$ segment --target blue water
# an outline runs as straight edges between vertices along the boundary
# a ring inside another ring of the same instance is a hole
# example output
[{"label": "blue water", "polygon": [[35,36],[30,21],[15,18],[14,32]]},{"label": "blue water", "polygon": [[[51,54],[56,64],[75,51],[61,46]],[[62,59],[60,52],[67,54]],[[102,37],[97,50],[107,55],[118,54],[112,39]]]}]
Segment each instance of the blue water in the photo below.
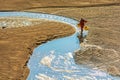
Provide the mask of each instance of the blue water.
[{"label": "blue water", "polygon": [[[116,78],[111,76],[104,72],[99,71],[94,69],[94,70],[84,66],[80,65],[76,65],[73,58],[73,52],[78,49],[80,49],[79,40],[77,38],[78,33],[76,31],[76,33],[70,36],[58,39],[53,40],[41,45],[34,49],[33,53],[28,63],[28,68],[30,69],[30,73],[27,79],[28,80],[120,80],[120,78]],[[76,20],[68,18],[61,16],[52,15],[48,14],[37,13],[19,12],[0,12],[0,17],[26,17],[35,18],[39,19],[39,18],[59,21],[62,22],[69,24],[75,28],[77,31],[76,25],[78,22]]]},{"label": "blue water", "polygon": [[[109,75],[105,73],[98,70],[92,70],[88,68],[82,67],[84,66],[76,65],[72,56],[71,58],[69,55],[74,55],[73,52],[78,49],[80,48],[79,43],[79,41],[76,36],[78,35],[76,34],[73,35],[68,37],[67,37],[59,39],[54,40],[41,45],[41,46],[38,47],[34,49],[33,55],[31,56],[29,61],[28,66],[30,69],[30,73],[27,79],[28,80],[47,80],[45,79],[41,79],[41,76],[40,78],[38,77],[43,75],[41,74],[43,74],[50,77],[51,78],[53,78],[49,80],[118,80]],[[45,57],[46,57],[46,56],[50,58],[51,60],[52,58],[51,65],[49,66],[47,66],[43,64],[41,64],[41,60]],[[70,77],[70,79],[66,79],[66,75],[68,77]]]}]

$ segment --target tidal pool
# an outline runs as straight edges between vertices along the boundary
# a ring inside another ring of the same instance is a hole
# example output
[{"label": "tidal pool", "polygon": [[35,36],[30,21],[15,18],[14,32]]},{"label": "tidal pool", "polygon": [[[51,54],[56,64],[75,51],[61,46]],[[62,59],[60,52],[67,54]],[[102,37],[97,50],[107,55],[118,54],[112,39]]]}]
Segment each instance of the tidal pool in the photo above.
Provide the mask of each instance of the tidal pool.
[{"label": "tidal pool", "polygon": [[[27,65],[30,70],[30,72],[28,76],[27,80],[120,80],[120,78],[116,78],[107,74],[107,73],[100,71],[96,69],[91,69],[87,67],[80,65],[75,64],[73,56],[75,50],[80,49],[79,41],[77,37],[77,31],[76,24],[79,22],[73,19],[60,16],[48,14],[38,13],[20,12],[0,12],[0,17],[27,17],[32,18],[43,19],[54,20],[69,24],[75,28],[76,29],[76,33],[70,36],[58,39],[53,40],[41,45],[34,49],[32,56],[31,56],[29,61]],[[86,33],[87,32],[83,33],[86,34]]]}]

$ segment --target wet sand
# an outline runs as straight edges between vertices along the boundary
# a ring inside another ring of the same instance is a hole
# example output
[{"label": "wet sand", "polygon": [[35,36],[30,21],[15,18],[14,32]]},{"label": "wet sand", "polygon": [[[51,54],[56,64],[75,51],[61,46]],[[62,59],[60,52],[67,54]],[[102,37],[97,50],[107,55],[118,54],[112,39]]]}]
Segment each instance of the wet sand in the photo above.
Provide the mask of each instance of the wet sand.
[{"label": "wet sand", "polygon": [[0,29],[0,65],[0,80],[25,80],[28,75],[29,71],[27,67],[27,63],[31,54],[32,54],[33,49],[39,45],[46,42],[51,40],[54,39],[70,35],[74,33],[75,32],[74,28],[73,28],[69,25],[58,22],[47,21],[43,23],[41,23],[38,25],[26,27],[10,28]]},{"label": "wet sand", "polygon": [[[99,69],[104,71],[109,72],[109,74],[117,76],[120,76],[120,62],[119,64],[120,56],[120,23],[119,25],[120,17],[120,6],[112,5],[110,6],[105,6],[93,7],[75,8],[60,8],[52,9],[54,8],[44,9],[37,8],[35,9],[27,10],[25,11],[41,12],[54,14],[61,15],[76,19],[76,20],[80,20],[81,17],[86,19],[88,21],[87,25],[90,27],[89,32],[89,36],[88,34],[87,39],[88,41],[86,45],[94,45],[99,46],[103,49],[97,49],[97,50],[92,47],[88,47],[90,48],[85,52],[82,52],[85,54],[80,55],[81,53],[81,51],[77,52],[75,56],[76,56],[75,59],[76,63],[80,64],[84,64],[89,66],[91,67],[95,67],[99,68]],[[94,65],[95,66],[90,66],[90,65],[85,63],[87,62],[83,60],[86,59],[90,64],[92,61],[92,65]],[[89,51],[92,56],[90,56],[86,53],[89,53]],[[95,62],[93,61],[97,60],[100,62]],[[95,59],[90,59],[94,56]],[[101,55],[100,57],[96,57],[99,55]],[[111,51],[112,50],[114,51]],[[97,66],[98,65],[100,66]]]},{"label": "wet sand", "polygon": [[[90,2],[84,0],[68,1],[62,0],[64,1],[60,2],[56,0],[52,2],[52,1],[49,2],[48,0],[43,2],[42,0],[36,1],[35,0],[30,2],[27,0],[14,0],[10,1],[4,0],[5,1],[0,1],[0,10],[4,11],[5,10],[10,10],[39,12],[54,14],[61,15],[73,18],[79,20],[81,17],[86,19],[87,21],[88,19],[88,26],[90,26],[89,34],[87,37],[87,41],[88,39],[87,45],[95,45],[100,46],[103,50],[97,48],[97,51],[101,52],[102,54],[101,61],[102,65],[101,67],[105,65],[104,60],[105,62],[106,55],[109,55],[109,62],[115,62],[107,69],[110,74],[114,75],[118,75],[120,70],[119,68],[120,63],[115,61],[119,61],[120,51],[120,40],[119,42],[120,36],[120,23],[119,25],[120,17],[120,1],[118,0],[103,0],[97,1],[99,0],[94,0]],[[62,28],[63,29],[62,31],[64,32],[58,32],[60,28],[59,28],[57,23],[52,22],[49,27],[48,29],[48,25],[44,24],[41,24],[41,26],[47,26],[41,29],[39,25],[30,27],[20,28],[7,29],[1,30],[0,28],[0,59],[1,63],[0,68],[0,80],[25,80],[28,74],[28,69],[26,68],[26,64],[30,55],[31,55],[33,48],[37,46],[36,45],[44,43],[46,40],[50,40],[56,38],[56,36],[59,37],[74,33],[74,31],[71,31],[66,28]],[[88,52],[92,51],[91,52],[94,56],[101,55],[101,54],[94,54],[92,53],[96,53],[96,48],[90,47],[89,46],[88,51]],[[76,59],[76,63],[81,64],[85,64],[85,60],[81,63],[80,61],[81,57],[79,52]],[[95,5],[100,4],[104,4],[107,6],[102,5],[96,6],[92,6],[84,7],[84,6],[88,5],[92,5],[91,4]],[[51,35],[47,35],[43,30],[45,30],[50,31],[49,34]],[[56,7],[49,8],[49,6],[56,6],[56,5],[60,6],[64,6],[62,7]],[[55,29],[54,31],[55,33],[54,35],[51,31],[51,27]],[[82,5],[83,7],[65,7],[66,6],[72,6],[80,6]],[[106,49],[112,49],[115,51],[111,51],[106,52]],[[86,56],[84,53],[84,57],[89,57],[86,52]],[[108,5],[109,3],[113,3],[113,5]],[[119,3],[115,6],[114,3]],[[101,68],[105,70],[108,68]],[[40,34],[46,34],[44,35],[38,35]],[[111,73],[112,70],[115,73]],[[45,8],[40,8],[42,7],[47,7]],[[61,26],[62,27],[63,24],[60,24]],[[116,59],[113,61],[114,57]],[[54,23],[55,24],[57,25],[55,27]],[[113,52],[118,52],[117,53],[117,54]],[[64,31],[68,31],[65,33]],[[101,70],[100,66],[97,68],[100,68]],[[55,35],[56,34],[59,34],[57,35],[59,36]],[[16,46],[19,45],[19,47]],[[109,67],[108,64],[107,67]],[[79,1],[81,2],[76,2]],[[30,38],[32,37],[33,39]],[[94,64],[97,62],[93,63]]]},{"label": "wet sand", "polygon": [[38,24],[43,23],[50,20],[42,19],[33,19],[25,17],[1,17],[0,20],[0,26],[1,30],[3,28],[11,28],[24,27],[28,27],[36,25],[40,25]]}]

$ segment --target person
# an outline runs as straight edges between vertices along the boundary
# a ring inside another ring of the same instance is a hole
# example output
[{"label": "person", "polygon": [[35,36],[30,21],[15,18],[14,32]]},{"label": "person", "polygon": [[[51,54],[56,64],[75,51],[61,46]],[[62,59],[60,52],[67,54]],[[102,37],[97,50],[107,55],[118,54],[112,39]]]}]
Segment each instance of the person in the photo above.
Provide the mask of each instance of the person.
[{"label": "person", "polygon": [[81,30],[79,38],[81,41],[82,43],[83,41],[83,30],[85,26],[85,24],[87,21],[82,18],[81,17],[80,23],[79,21],[78,26],[80,29]]},{"label": "person", "polygon": [[81,37],[85,38],[86,38],[86,37],[88,34],[89,27],[88,26],[84,26],[83,32],[83,36]]},{"label": "person", "polygon": [[79,21],[78,27],[80,27],[81,31],[81,39],[83,36],[83,31],[85,24],[87,21],[82,18],[81,17],[80,23]]}]

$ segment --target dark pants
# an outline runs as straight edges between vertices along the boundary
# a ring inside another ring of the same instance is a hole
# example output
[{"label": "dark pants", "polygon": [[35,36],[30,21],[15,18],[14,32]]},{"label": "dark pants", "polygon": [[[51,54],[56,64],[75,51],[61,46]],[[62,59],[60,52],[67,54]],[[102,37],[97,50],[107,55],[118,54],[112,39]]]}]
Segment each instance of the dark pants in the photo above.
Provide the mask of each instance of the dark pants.
[{"label": "dark pants", "polygon": [[81,38],[83,38],[83,28],[81,26]]}]

